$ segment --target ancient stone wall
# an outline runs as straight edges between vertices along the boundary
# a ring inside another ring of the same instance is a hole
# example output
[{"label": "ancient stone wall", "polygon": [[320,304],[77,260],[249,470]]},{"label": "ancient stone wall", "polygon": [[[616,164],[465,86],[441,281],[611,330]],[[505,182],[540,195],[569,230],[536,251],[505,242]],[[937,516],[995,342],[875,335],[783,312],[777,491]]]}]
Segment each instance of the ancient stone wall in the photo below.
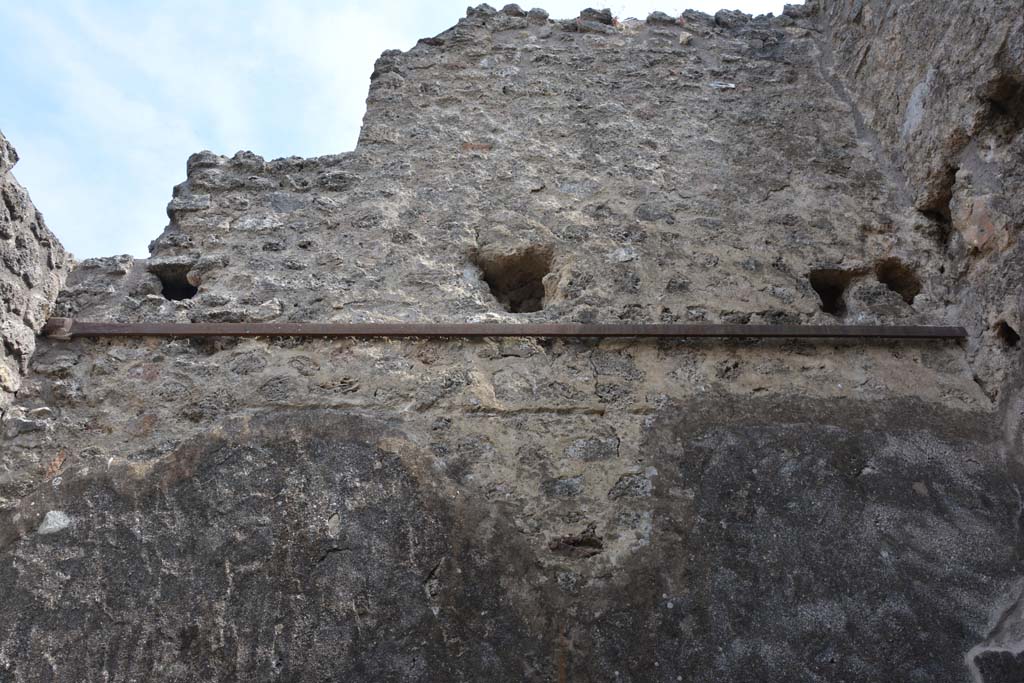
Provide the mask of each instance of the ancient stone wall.
[{"label": "ancient stone wall", "polygon": [[1014,363],[1006,364],[1005,349],[1016,346],[1024,319],[1020,298],[1020,233],[1024,225],[1024,135],[1024,14],[1017,2],[865,2],[839,1],[822,3],[823,21],[835,53],[835,70],[848,85],[865,124],[877,135],[883,158],[892,162],[894,184],[904,186],[915,208],[935,219],[955,296],[948,302],[952,314],[972,330],[971,354],[980,381],[993,397],[1014,372]]},{"label": "ancient stone wall", "polygon": [[830,44],[834,47],[837,70],[850,85],[865,122],[876,134],[906,179],[915,207],[952,223],[971,249],[982,251],[1005,249],[1021,219],[1021,206],[1010,200],[1021,192],[1019,133],[1024,122],[1021,118],[1024,76],[1024,20],[1017,2],[927,2],[839,0],[821,3]]},{"label": "ancient stone wall", "polygon": [[[0,673],[16,680],[162,679],[567,680],[676,681],[1007,680],[1021,671],[1016,634],[1021,579],[1020,474],[1006,429],[1016,347],[987,322],[998,278],[982,270],[1011,252],[957,251],[963,232],[913,198],[915,158],[899,156],[841,41],[844,4],[790,7],[781,18],[693,12],[619,24],[605,11],[556,22],[539,10],[473,8],[455,27],[404,52],[387,51],[376,64],[357,150],[315,159],[194,154],[168,208],[170,224],[144,261],[122,257],[85,261],[69,277],[57,313],[90,321],[497,321],[968,324],[971,343],[742,340],[41,340],[16,406],[50,412],[0,443],[11,476],[0,494]],[[863,2],[859,20],[884,6]]]},{"label": "ancient stone wall", "polygon": [[[939,258],[953,289],[947,312],[972,331],[967,350],[975,380],[1000,407],[1006,461],[1011,469],[1021,469],[1024,452],[1024,373],[1019,336],[1024,322],[1024,301],[1020,284],[1024,279],[1024,247],[1019,239],[1024,225],[1024,13],[1019,2],[838,2],[821,3],[824,25],[835,51],[836,70],[848,86],[867,126],[877,134],[882,159],[892,162],[894,184],[903,186],[916,209],[934,219],[943,250]],[[967,657],[975,680],[1012,680],[1019,677],[1020,643],[1024,633],[1019,594],[1011,595],[993,621],[988,638]]]},{"label": "ancient stone wall", "polygon": [[[0,387],[0,417],[4,414],[26,371],[35,346],[35,336],[47,318],[72,262],[59,243],[46,227],[42,216],[33,205],[27,193],[10,173],[18,158],[16,150],[0,132],[0,258],[3,266],[0,270]],[[18,422],[21,417],[6,416]],[[5,475],[0,470],[0,480]]]}]

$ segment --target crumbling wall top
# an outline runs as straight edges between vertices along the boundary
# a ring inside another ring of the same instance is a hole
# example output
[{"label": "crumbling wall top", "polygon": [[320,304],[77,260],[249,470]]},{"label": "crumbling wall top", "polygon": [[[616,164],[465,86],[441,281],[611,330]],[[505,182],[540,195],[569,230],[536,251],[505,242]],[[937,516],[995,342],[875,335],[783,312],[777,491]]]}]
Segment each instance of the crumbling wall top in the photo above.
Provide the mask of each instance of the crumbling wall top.
[{"label": "crumbling wall top", "polygon": [[32,204],[27,192],[18,184],[11,172],[19,157],[12,145],[0,131],[0,268],[0,416],[4,412],[20,385],[35,347],[35,334],[42,328],[73,261],[46,227],[41,214]]}]

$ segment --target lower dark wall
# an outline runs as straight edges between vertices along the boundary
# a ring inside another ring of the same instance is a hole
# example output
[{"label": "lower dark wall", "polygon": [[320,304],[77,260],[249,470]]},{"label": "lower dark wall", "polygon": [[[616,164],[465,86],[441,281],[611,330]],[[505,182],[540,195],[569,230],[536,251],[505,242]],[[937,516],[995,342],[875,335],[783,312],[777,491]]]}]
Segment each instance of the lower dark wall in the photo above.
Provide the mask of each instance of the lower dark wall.
[{"label": "lower dark wall", "polygon": [[[391,439],[418,439],[399,419],[376,419],[330,410],[279,411],[236,420],[158,460],[73,475],[36,493],[0,521],[0,671],[0,680],[539,680],[716,681],[969,680],[964,655],[987,637],[997,615],[1017,597],[1011,593],[1020,573],[1019,496],[1002,463],[999,431],[990,415],[957,413],[914,402],[776,402],[720,398],[665,407],[649,424],[643,441],[653,467],[609,494],[608,504],[632,519],[639,541],[629,556],[609,557],[609,530],[588,524],[588,507],[575,509],[580,533],[552,538],[515,528],[515,504],[491,500],[470,485],[441,487],[427,463],[384,452],[376,445]],[[996,653],[980,660],[987,670],[1018,666]]]}]

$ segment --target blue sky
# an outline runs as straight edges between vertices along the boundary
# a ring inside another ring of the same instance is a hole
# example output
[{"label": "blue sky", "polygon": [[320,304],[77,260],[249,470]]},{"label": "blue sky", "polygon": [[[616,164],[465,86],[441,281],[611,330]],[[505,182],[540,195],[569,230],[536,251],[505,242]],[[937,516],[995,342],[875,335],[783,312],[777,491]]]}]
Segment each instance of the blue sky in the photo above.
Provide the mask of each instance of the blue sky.
[{"label": "blue sky", "polygon": [[[355,146],[373,62],[384,49],[410,49],[419,38],[439,34],[465,14],[466,0],[288,0],[213,1],[43,0],[28,2],[0,2],[0,126],[22,157],[14,172],[61,241],[80,259],[125,253],[146,258],[148,243],[163,231],[172,186],[184,180],[185,159],[203,148],[229,155],[243,148],[270,158],[294,155],[313,156],[349,151]],[[654,9],[676,14],[688,7],[712,13],[724,5],[754,14],[782,12],[783,2],[772,0],[691,0],[687,2],[622,0],[594,5],[611,8],[618,17],[644,17]],[[542,6],[555,18],[575,17],[588,1],[544,0]]]}]

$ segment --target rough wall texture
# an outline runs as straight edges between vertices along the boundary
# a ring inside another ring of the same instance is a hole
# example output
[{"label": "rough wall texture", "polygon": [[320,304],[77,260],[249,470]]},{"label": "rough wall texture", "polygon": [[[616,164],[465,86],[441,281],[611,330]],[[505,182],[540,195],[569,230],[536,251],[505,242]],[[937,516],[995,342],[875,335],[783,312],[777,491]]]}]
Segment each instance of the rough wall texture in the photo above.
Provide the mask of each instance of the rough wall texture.
[{"label": "rough wall texture", "polygon": [[[841,4],[790,8],[779,18],[694,14],[613,25],[610,14],[592,11],[559,23],[539,11],[473,9],[456,27],[405,52],[387,51],[375,66],[359,147],[352,153],[309,160],[194,154],[168,208],[171,222],[145,262],[122,257],[87,261],[71,274],[58,313],[83,319],[191,321],[301,320],[870,322],[969,323],[970,344],[816,342],[125,340],[41,341],[17,406],[38,416],[8,426],[2,448],[12,476],[0,489],[0,675],[16,680],[420,680],[657,681],[1020,680],[1020,460],[1006,428],[1012,421],[1019,301],[997,293],[996,253],[964,248],[946,216],[912,201],[917,161],[899,156],[881,121],[866,125],[871,86],[847,69],[851,47],[831,37],[849,19]],[[1008,330],[987,321],[995,302]],[[886,3],[865,2],[858,21]]]},{"label": "rough wall texture", "polygon": [[[837,71],[846,79],[866,123],[876,132],[883,156],[894,164],[893,184],[903,185],[914,206],[942,226],[943,257],[953,293],[948,313],[973,331],[967,350],[977,383],[1000,405],[1006,461],[1019,469],[1024,448],[1024,370],[1018,350],[1024,314],[1021,283],[1024,276],[1024,249],[1019,238],[1024,227],[1024,12],[1018,2],[870,2],[840,1],[822,3],[824,24],[835,48]],[[1018,597],[993,622],[988,638],[968,655],[968,664],[977,680],[1021,680],[1024,614]]]},{"label": "rough wall texture", "polygon": [[990,339],[1012,340],[1023,324],[1020,284],[1022,252],[1019,236],[1024,225],[1024,27],[1024,12],[1018,2],[864,2],[851,0],[823,3],[825,25],[835,49],[836,71],[847,81],[865,123],[876,132],[884,157],[892,162],[894,185],[904,187],[913,206],[935,219],[940,228],[951,289],[950,313],[974,332],[969,349],[980,383],[995,398],[1013,371]]},{"label": "rough wall texture", "polygon": [[[0,271],[0,415],[4,414],[26,371],[35,346],[35,336],[47,318],[72,262],[59,243],[46,227],[42,216],[33,205],[28,195],[10,173],[18,158],[14,148],[0,131],[0,260],[2,264]],[[7,476],[0,462],[0,483]]]}]

